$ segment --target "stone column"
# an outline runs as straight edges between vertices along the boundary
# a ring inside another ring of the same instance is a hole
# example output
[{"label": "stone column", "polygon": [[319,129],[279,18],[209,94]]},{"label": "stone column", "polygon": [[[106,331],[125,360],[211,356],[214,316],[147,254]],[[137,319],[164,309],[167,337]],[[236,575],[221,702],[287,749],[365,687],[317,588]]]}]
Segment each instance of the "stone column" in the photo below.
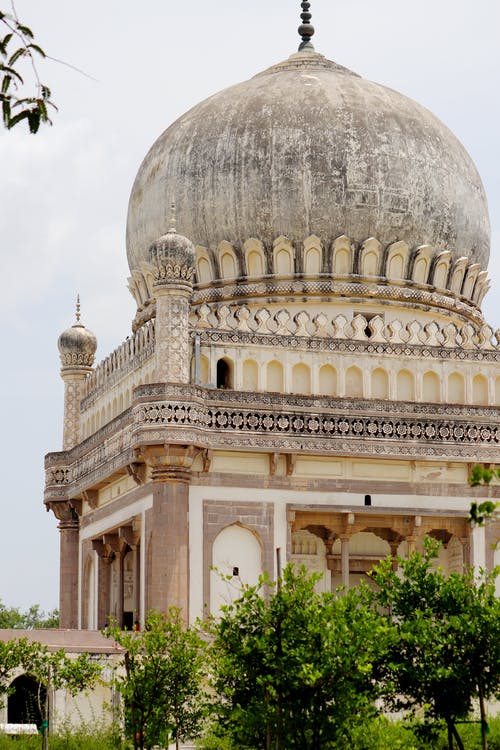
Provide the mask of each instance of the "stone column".
[{"label": "stone column", "polygon": [[109,621],[110,611],[110,587],[111,567],[114,557],[114,553],[110,550],[99,540],[94,540],[92,544],[98,555],[98,565],[97,582],[98,590],[97,613],[97,625],[98,629],[104,628]]},{"label": "stone column", "polygon": [[195,262],[195,251],[191,242],[173,228],[151,245],[149,252],[152,271],[154,279],[153,292],[156,304],[155,341],[156,376],[157,382],[190,383],[190,363],[191,359],[189,333],[189,314],[193,288],[192,280]]},{"label": "stone column", "polygon": [[78,615],[79,558],[79,521],[78,514],[68,502],[54,504],[51,508],[59,521],[60,539],[60,589],[59,594],[60,628],[65,629],[75,629],[79,628]]},{"label": "stone column", "polygon": [[140,564],[140,536],[141,524],[140,519],[134,518],[131,526],[120,527],[118,531],[119,537],[124,540],[132,552],[133,572],[132,570],[133,582],[133,602],[132,606],[135,620],[141,621],[142,614],[140,610],[140,581],[141,577]]},{"label": "stone column", "polygon": [[340,535],[341,545],[341,567],[342,585],[349,589],[349,535]]},{"label": "stone column", "polygon": [[91,371],[87,368],[76,369],[72,368],[66,368],[61,370],[61,376],[64,382],[64,409],[63,432],[63,450],[69,450],[80,442],[81,437],[80,432],[80,404],[83,394],[83,388],[87,375]]},{"label": "stone column", "polygon": [[168,445],[147,448],[145,453],[152,468],[153,492],[153,518],[150,556],[151,562],[151,578],[148,584],[148,602],[150,608],[165,612],[172,606],[179,608],[185,621],[189,620],[189,519],[188,515],[190,468],[198,449],[193,446]]}]

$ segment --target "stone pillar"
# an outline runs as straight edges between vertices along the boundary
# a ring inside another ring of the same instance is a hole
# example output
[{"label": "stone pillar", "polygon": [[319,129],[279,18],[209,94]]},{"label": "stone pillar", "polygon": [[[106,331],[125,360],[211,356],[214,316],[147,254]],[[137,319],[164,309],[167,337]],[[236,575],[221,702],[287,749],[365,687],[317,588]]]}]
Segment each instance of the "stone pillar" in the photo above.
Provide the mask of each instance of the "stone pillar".
[{"label": "stone pillar", "polygon": [[59,521],[60,539],[60,589],[59,594],[60,628],[65,629],[75,629],[79,628],[78,615],[79,562],[79,517],[69,502],[53,504],[52,509]]},{"label": "stone pillar", "polygon": [[345,535],[340,536],[341,542],[341,567],[342,585],[348,589],[349,587],[349,536]]},{"label": "stone pillar", "polygon": [[147,460],[152,466],[153,492],[153,517],[150,558],[151,562],[151,578],[148,584],[148,604],[150,608],[165,612],[172,606],[177,607],[182,611],[183,618],[187,623],[189,616],[189,492],[190,468],[198,449],[192,446],[169,445],[165,446],[150,447],[146,450]]},{"label": "stone pillar", "polygon": [[104,628],[109,621],[110,611],[110,601],[111,565],[115,556],[113,552],[100,540],[93,540],[92,545],[98,556],[98,565],[97,582],[98,590],[97,613],[97,625],[98,629]]},{"label": "stone pillar", "polygon": [[398,541],[390,543],[391,556],[392,562],[392,567],[393,571],[397,571],[399,566],[398,563],[398,550],[400,542]]},{"label": "stone pillar", "polygon": [[132,607],[134,615],[134,619],[141,621],[141,617],[144,613],[140,612],[140,582],[141,578],[140,561],[140,539],[141,523],[139,518],[134,518],[131,526],[119,527],[118,533],[119,537],[124,540],[132,552],[133,572],[132,570],[133,596],[133,600]]},{"label": "stone pillar", "polygon": [[154,279],[153,292],[156,302],[155,343],[156,375],[157,382],[190,383],[190,367],[191,359],[189,333],[189,312],[193,289],[192,278],[194,272],[195,256],[194,246],[188,239],[179,234],[173,229],[152,244],[149,251],[151,266]]},{"label": "stone pillar", "polygon": [[81,439],[80,430],[80,404],[83,394],[83,386],[89,372],[89,368],[73,369],[66,368],[61,370],[61,376],[64,382],[64,408],[63,431],[63,450],[69,450],[79,443]]}]

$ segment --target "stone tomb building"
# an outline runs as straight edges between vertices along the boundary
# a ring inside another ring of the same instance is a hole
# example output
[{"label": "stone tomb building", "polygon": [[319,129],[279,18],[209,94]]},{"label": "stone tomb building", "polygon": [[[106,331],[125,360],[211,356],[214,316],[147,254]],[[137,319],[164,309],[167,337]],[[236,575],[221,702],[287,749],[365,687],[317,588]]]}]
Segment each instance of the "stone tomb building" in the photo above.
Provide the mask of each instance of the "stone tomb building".
[{"label": "stone tomb building", "polygon": [[[305,19],[301,49],[286,60],[198,104],[169,127],[153,145],[139,169],[130,198],[127,231],[130,290],[138,305],[129,338],[94,368],[96,338],[78,320],[59,339],[65,395],[63,450],[46,456],[45,504],[59,520],[61,561],[60,602],[62,628],[101,628],[110,614],[127,627],[151,608],[181,607],[190,621],[234,595],[240,581],[254,582],[263,569],[275,575],[275,549],[280,547],[283,558],[322,572],[321,588],[357,582],[384,555],[409,555],[427,534],[443,541],[440,564],[449,572],[470,564],[493,566],[494,554],[488,541],[499,529],[471,529],[466,520],[471,494],[466,481],[472,464],[499,462],[500,424],[500,335],[485,322],[480,305],[488,288],[489,224],[486,197],[474,163],[453,134],[430,112],[399,93],[369,81],[318,54],[310,43],[311,27]],[[222,581],[212,567],[233,577],[234,585]]]}]

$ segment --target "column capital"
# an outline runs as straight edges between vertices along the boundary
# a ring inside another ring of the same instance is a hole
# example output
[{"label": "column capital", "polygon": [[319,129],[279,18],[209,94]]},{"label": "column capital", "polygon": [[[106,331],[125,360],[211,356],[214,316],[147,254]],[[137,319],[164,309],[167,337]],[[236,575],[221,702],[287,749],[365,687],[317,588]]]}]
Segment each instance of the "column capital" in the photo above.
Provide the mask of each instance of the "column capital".
[{"label": "column capital", "polygon": [[71,529],[78,530],[79,526],[79,517],[72,501],[68,500],[62,501],[49,501],[47,504],[47,508],[52,511],[59,522],[58,528],[61,530]]},{"label": "column capital", "polygon": [[194,459],[202,451],[199,447],[192,445],[162,444],[163,445],[145,446],[140,452],[141,456],[151,468],[153,482],[165,482],[174,481],[189,482],[191,477],[191,469]]}]

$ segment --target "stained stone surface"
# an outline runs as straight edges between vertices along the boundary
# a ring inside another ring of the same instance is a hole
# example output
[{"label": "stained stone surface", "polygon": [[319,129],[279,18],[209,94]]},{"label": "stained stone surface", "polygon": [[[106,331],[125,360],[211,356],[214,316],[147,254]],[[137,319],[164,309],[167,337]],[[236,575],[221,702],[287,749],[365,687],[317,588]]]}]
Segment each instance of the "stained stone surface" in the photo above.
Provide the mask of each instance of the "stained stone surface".
[{"label": "stained stone surface", "polygon": [[139,169],[130,198],[127,231],[127,250],[130,269],[139,269],[141,261],[148,261],[148,248],[169,226],[170,203],[176,201],[177,229],[195,244],[214,248],[224,239],[239,248],[250,236],[262,240],[270,253],[274,239],[283,234],[297,244],[313,233],[326,245],[343,233],[359,243],[372,235],[385,245],[402,239],[412,248],[428,243],[438,252],[450,249],[454,259],[464,256],[486,268],[489,252],[489,221],[485,193],[476,168],[462,145],[446,126],[423,107],[395,91],[366,80],[314,52],[304,51],[246,81],[223,91],[198,104],[172,124],[155,142]]}]

